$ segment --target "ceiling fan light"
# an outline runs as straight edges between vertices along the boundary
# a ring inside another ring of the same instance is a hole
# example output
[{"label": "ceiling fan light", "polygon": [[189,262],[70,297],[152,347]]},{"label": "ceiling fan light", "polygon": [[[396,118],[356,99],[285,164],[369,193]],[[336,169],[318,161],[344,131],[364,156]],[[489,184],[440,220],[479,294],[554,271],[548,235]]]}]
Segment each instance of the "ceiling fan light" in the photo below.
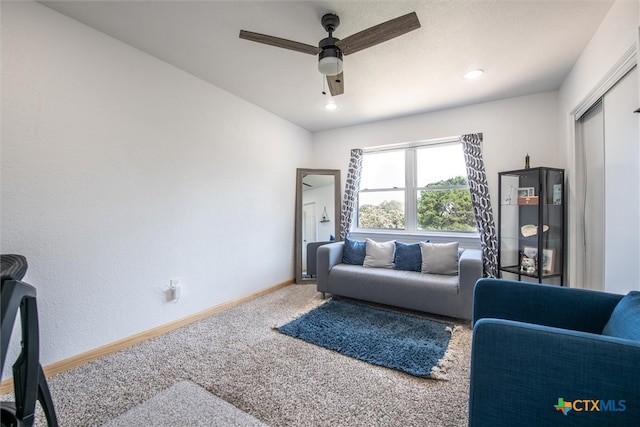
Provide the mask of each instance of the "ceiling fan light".
[{"label": "ceiling fan light", "polygon": [[468,80],[476,79],[484,75],[484,70],[482,69],[474,69],[465,73],[463,77]]},{"label": "ceiling fan light", "polygon": [[337,41],[337,39],[331,38],[326,38],[319,43],[322,50],[319,54],[318,70],[324,75],[329,76],[334,76],[340,74],[343,70],[342,51],[333,44]]},{"label": "ceiling fan light", "polygon": [[341,73],[343,69],[343,62],[340,58],[336,57],[329,56],[320,59],[318,64],[318,68],[320,72],[324,75],[331,76],[337,75]]}]

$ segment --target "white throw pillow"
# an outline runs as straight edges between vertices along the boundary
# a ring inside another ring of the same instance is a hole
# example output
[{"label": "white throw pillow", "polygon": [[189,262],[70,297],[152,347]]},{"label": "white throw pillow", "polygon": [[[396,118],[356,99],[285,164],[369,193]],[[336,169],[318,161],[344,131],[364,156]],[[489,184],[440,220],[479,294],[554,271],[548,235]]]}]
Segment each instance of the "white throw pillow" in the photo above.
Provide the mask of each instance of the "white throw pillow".
[{"label": "white throw pillow", "polygon": [[459,242],[444,243],[432,243],[420,242],[422,257],[422,273],[426,273],[448,275],[458,275],[458,254]]},{"label": "white throw pillow", "polygon": [[376,242],[367,238],[366,241],[366,252],[363,267],[386,268],[393,268],[394,264],[393,265],[395,246],[395,241],[381,242]]}]

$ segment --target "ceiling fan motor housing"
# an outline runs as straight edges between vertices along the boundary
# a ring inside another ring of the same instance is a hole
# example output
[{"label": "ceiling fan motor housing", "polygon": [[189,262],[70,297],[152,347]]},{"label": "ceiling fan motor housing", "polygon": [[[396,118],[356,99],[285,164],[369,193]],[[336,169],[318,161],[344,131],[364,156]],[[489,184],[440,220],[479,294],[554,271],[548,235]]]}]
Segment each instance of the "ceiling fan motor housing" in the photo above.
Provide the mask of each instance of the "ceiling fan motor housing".
[{"label": "ceiling fan motor housing", "polygon": [[340,22],[340,21],[339,17],[335,14],[331,13],[326,13],[321,19],[321,23],[324,29],[326,30],[329,34],[331,38],[331,33],[339,26]]}]

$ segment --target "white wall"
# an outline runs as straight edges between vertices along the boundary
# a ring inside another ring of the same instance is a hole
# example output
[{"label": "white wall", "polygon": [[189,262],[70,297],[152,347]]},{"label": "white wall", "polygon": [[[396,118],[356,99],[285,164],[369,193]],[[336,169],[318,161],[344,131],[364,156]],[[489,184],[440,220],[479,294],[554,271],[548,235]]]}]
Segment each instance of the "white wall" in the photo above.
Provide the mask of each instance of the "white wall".
[{"label": "white wall", "polygon": [[316,167],[341,169],[342,175],[346,181],[350,152],[354,148],[364,148],[389,144],[440,138],[476,132],[483,132],[483,153],[494,213],[497,221],[498,172],[523,168],[526,154],[530,155],[531,167],[543,166],[556,167],[564,167],[559,158],[557,120],[557,92],[547,92],[539,94],[508,99],[379,122],[318,133],[314,134],[314,159]]},{"label": "white wall", "polygon": [[[146,54],[38,4],[2,2],[2,111],[2,253],[25,254],[30,265],[25,281],[37,286],[41,333],[41,355],[43,366],[293,278],[294,203],[296,167],[312,167],[312,136],[308,132]],[[167,302],[166,290],[170,278],[181,277],[184,286],[181,300],[176,304]]]},{"label": "white wall", "polygon": [[[619,1],[614,4],[567,77],[559,91],[558,101],[560,153],[562,157],[562,162],[566,164],[568,184],[567,188],[569,212],[567,220],[568,242],[568,284],[580,287],[581,283],[575,283],[574,279],[578,276],[575,254],[577,233],[581,232],[576,227],[578,216],[582,214],[577,207],[574,190],[576,185],[575,144],[575,121],[572,113],[601,86],[609,73],[617,66],[628,51],[638,44],[638,28],[640,24],[639,5],[637,1]],[[619,188],[624,191],[625,183],[620,183]],[[636,247],[640,242],[632,242]]]}]

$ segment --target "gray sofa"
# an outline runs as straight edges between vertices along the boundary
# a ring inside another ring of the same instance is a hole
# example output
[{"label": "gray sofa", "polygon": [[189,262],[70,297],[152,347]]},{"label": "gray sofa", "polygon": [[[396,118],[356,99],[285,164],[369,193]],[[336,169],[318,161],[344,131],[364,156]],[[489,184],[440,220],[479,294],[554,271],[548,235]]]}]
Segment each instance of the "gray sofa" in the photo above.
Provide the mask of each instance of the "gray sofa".
[{"label": "gray sofa", "polygon": [[408,271],[385,268],[369,268],[361,265],[342,264],[344,241],[320,246],[317,253],[317,289],[324,297],[325,293],[353,298],[457,318],[470,320],[472,316],[473,292],[476,281],[482,277],[483,271],[481,249],[460,249],[457,275],[424,274],[416,271]]}]

